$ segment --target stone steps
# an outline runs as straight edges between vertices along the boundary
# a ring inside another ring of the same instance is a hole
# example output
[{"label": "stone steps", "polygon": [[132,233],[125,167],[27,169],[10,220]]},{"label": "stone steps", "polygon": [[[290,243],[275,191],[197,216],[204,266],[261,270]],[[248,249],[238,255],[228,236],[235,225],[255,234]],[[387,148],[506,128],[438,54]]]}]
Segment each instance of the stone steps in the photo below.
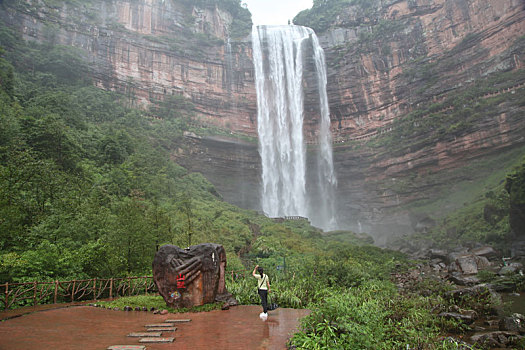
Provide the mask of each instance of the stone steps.
[{"label": "stone steps", "polygon": [[175,327],[154,327],[152,328],[147,328],[146,332],[172,332],[177,330],[177,328]]},{"label": "stone steps", "polygon": [[150,328],[156,328],[171,327],[173,326],[172,323],[160,323],[156,324],[148,324],[143,327]]},{"label": "stone steps", "polygon": [[160,332],[135,332],[127,335],[129,337],[161,337],[162,333]]},{"label": "stone steps", "polygon": [[[129,337],[135,337],[140,338],[138,343],[172,343],[175,339],[175,337],[162,337],[162,332],[174,332],[178,328],[173,326],[174,324],[191,322],[191,319],[167,319],[162,323],[150,324],[146,324],[145,327],[147,328],[146,332],[133,332],[127,335]],[[146,350],[146,347],[142,345],[114,345],[107,348],[107,350]]]},{"label": "stone steps", "polygon": [[163,322],[167,323],[184,323],[191,322],[191,319],[168,319]]},{"label": "stone steps", "polygon": [[167,337],[163,338],[154,337],[150,338],[142,338],[138,341],[141,343],[170,343],[174,341],[176,339],[173,337]]}]

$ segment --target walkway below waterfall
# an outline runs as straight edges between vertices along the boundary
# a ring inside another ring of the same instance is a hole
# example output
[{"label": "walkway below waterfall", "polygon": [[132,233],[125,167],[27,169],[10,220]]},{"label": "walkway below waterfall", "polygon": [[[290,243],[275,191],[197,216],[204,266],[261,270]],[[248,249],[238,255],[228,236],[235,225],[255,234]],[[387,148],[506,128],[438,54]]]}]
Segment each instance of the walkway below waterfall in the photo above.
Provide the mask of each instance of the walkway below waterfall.
[{"label": "walkway below waterfall", "polygon": [[[75,306],[34,312],[0,322],[0,349],[65,349],[100,350],[116,345],[144,345],[147,350],[189,349],[286,349],[286,342],[297,329],[301,318],[307,315],[309,311],[280,308],[270,312],[266,322],[259,319],[260,306],[237,306],[225,311],[219,310],[209,312],[162,315],[139,311],[124,312],[86,306]],[[176,330],[162,333],[162,337],[175,337],[174,341],[170,343],[140,344],[139,338],[127,336],[136,332],[146,332],[146,325],[162,323],[169,319],[192,319],[188,322],[175,324]]]}]

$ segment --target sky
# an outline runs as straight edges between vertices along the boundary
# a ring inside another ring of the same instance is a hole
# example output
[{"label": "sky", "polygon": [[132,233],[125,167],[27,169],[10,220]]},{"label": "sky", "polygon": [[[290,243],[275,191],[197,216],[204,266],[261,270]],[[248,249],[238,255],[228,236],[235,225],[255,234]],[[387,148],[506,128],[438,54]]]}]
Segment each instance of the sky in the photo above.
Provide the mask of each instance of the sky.
[{"label": "sky", "polygon": [[241,0],[241,3],[245,3],[252,14],[252,20],[255,25],[284,25],[288,23],[288,20],[292,20],[300,11],[311,8],[313,4],[313,0]]}]

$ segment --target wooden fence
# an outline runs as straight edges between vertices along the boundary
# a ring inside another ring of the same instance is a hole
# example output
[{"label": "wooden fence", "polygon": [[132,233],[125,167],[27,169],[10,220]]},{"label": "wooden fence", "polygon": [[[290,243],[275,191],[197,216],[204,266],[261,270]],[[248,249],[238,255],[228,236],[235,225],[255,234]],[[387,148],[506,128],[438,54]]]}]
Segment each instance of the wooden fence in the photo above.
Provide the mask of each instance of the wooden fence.
[{"label": "wooden fence", "polygon": [[0,301],[3,305],[5,310],[23,306],[53,303],[92,300],[152,293],[158,291],[151,275],[142,277],[133,277],[102,279],[75,280],[69,281],[34,282],[26,283],[8,283],[0,284],[0,291],[4,289],[0,296]]}]

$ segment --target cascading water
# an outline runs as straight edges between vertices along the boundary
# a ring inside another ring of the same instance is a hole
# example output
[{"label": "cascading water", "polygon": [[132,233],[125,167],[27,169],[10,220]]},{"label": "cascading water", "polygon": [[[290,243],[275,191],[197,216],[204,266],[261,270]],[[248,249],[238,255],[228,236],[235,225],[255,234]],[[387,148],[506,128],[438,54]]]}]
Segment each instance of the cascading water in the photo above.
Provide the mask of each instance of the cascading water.
[{"label": "cascading water", "polygon": [[318,184],[320,196],[319,197],[320,204],[317,210],[313,208],[311,217],[312,223],[321,222],[319,226],[327,230],[332,230],[337,228],[337,224],[335,214],[335,190],[337,183],[333,165],[332,140],[330,129],[330,118],[328,100],[326,88],[327,82],[326,66],[324,52],[319,43],[315,33],[311,36],[318,81],[318,90],[320,102],[320,129],[318,142],[319,146],[317,172],[318,170]]},{"label": "cascading water", "polygon": [[[310,218],[313,224],[324,229],[333,229],[336,225],[334,213],[334,189],[336,185],[336,179],[333,169],[328,101],[326,93],[326,72],[323,52],[313,31],[309,28],[298,26],[256,26],[252,31],[253,58],[255,70],[257,96],[259,147],[262,163],[262,209],[269,217],[301,216]],[[313,60],[316,66],[320,104],[319,147],[317,166],[317,184],[319,193],[314,201],[307,190],[311,185],[307,184],[306,148],[303,133],[304,98],[303,85],[303,65],[305,52],[313,53]]]}]

